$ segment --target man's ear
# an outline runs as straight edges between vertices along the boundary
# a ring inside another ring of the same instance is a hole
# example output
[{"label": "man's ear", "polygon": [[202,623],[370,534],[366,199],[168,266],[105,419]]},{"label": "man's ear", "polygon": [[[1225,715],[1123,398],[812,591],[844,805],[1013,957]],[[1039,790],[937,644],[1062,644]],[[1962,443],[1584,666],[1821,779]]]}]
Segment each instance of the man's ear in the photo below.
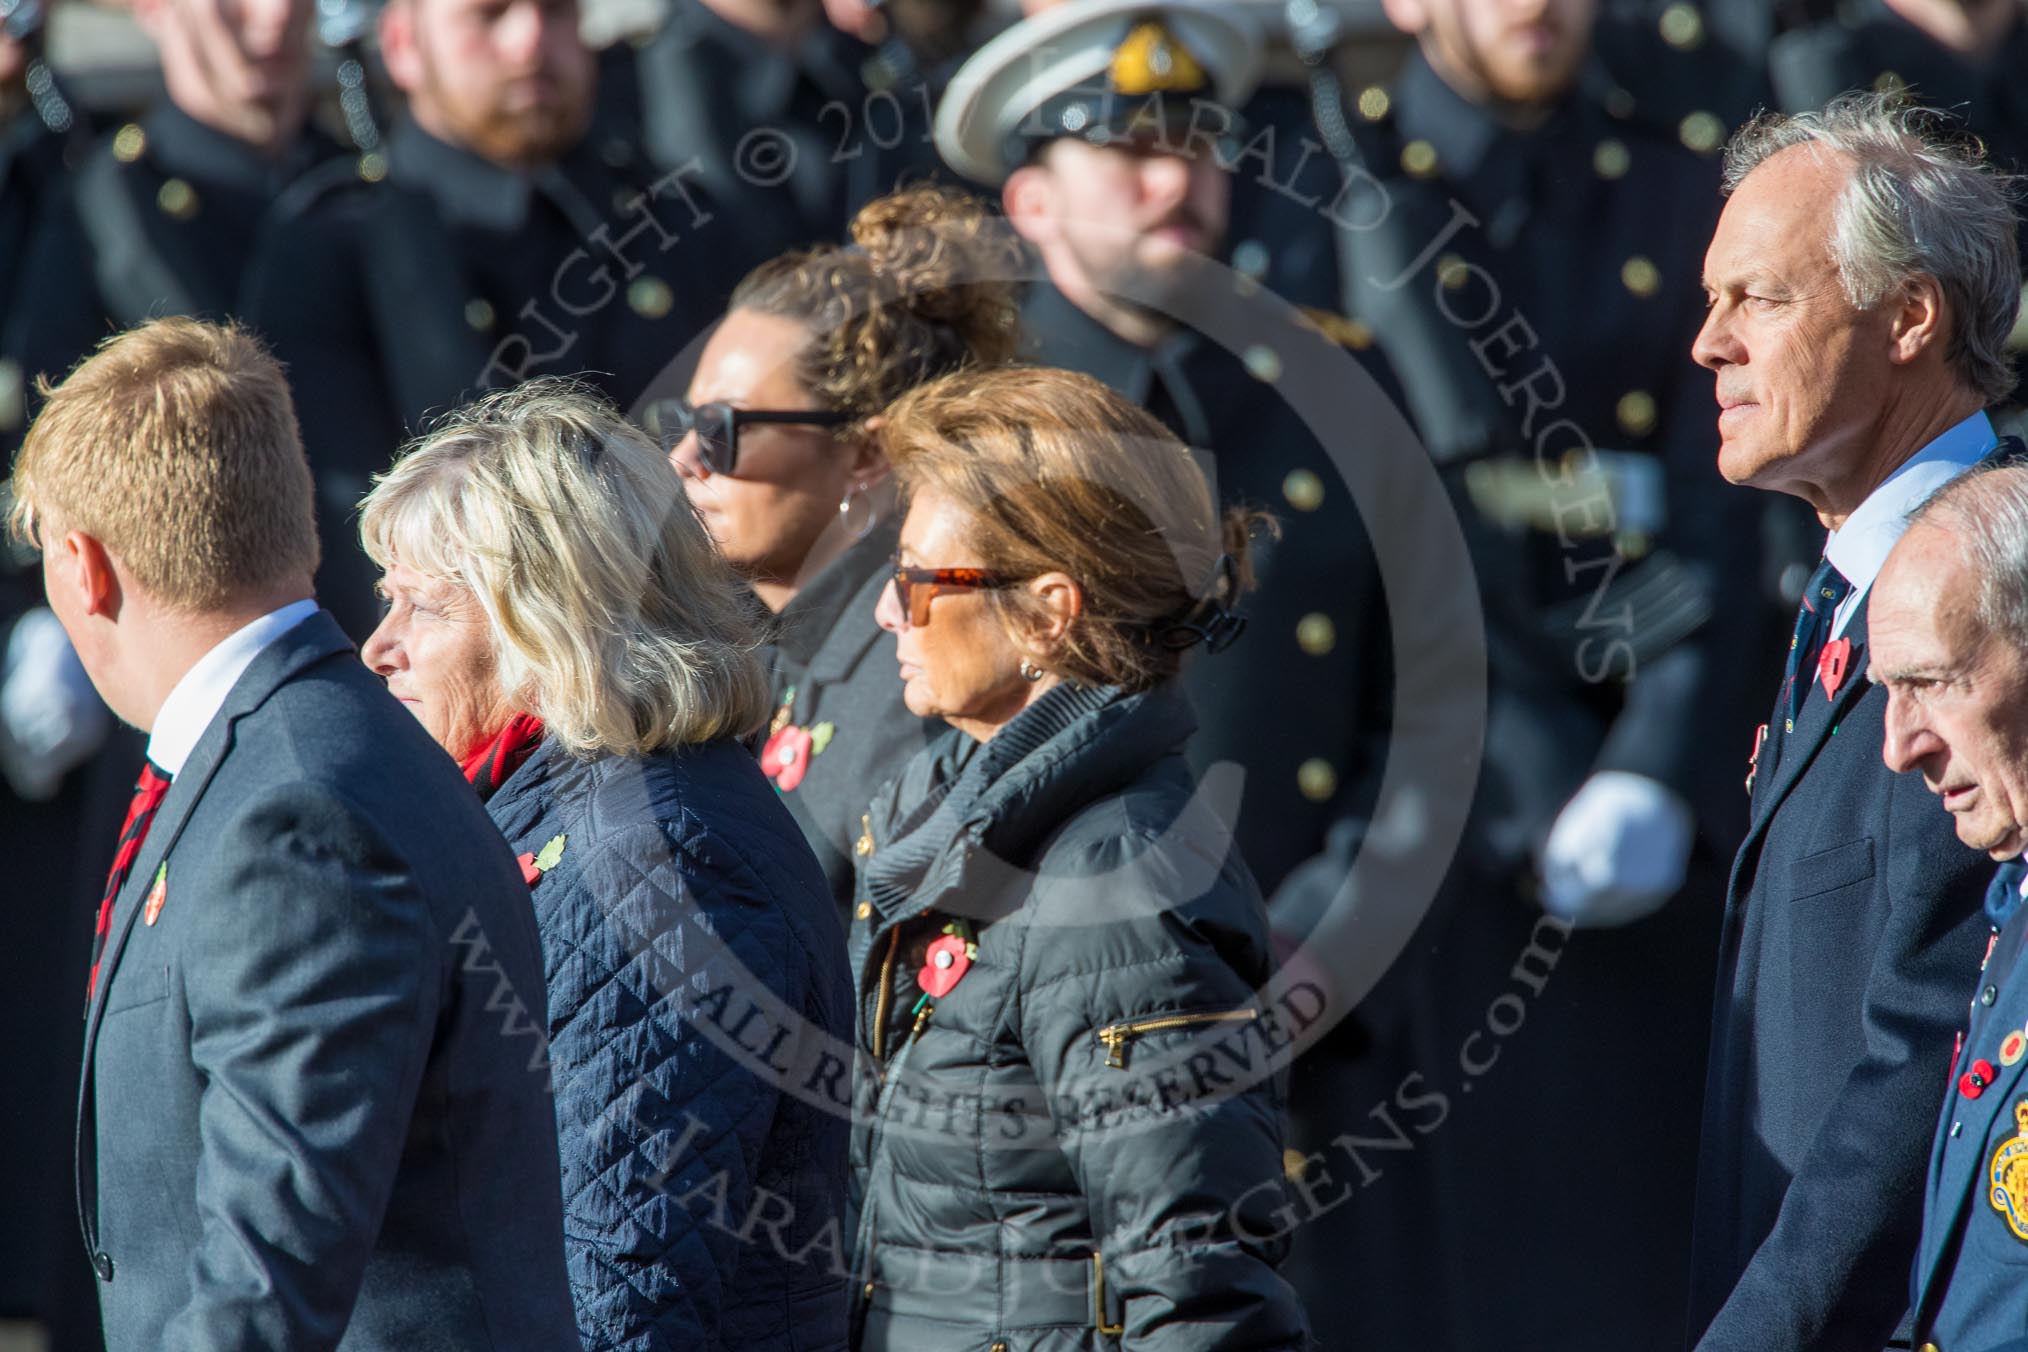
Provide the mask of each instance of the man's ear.
[{"label": "man's ear", "polygon": [[1948,337],[1948,324],[1941,287],[1934,277],[1918,273],[1905,282],[1895,306],[1891,335],[1890,361],[1898,365],[1907,364],[1932,347],[1945,343]]},{"label": "man's ear", "polygon": [[1007,219],[1021,237],[1038,246],[1052,242],[1057,234],[1054,200],[1054,185],[1047,167],[1039,163],[1031,163],[1016,169],[1009,177],[1002,189],[1002,203]]},{"label": "man's ear", "polygon": [[47,586],[69,588],[69,599],[77,613],[111,619],[117,618],[121,605],[123,590],[118,572],[102,543],[85,532],[70,529],[50,545],[51,565],[46,571]]},{"label": "man's ear", "polygon": [[1382,9],[1389,22],[1401,32],[1412,37],[1417,36],[1429,25],[1429,12],[1422,0],[1382,0]]},{"label": "man's ear", "polygon": [[412,0],[391,0],[381,10],[378,22],[378,35],[383,63],[391,82],[402,92],[411,94],[422,85],[423,70],[415,39],[415,15]]}]

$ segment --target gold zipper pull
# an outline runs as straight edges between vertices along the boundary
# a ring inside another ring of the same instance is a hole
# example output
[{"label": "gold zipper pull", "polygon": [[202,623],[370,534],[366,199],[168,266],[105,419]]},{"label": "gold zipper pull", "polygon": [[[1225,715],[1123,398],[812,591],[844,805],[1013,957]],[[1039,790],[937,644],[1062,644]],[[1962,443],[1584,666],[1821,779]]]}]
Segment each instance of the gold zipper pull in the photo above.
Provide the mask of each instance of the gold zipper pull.
[{"label": "gold zipper pull", "polygon": [[1127,1065],[1127,1047],[1134,1034],[1134,1030],[1126,1024],[1099,1029],[1098,1037],[1108,1050],[1106,1065],[1110,1068],[1125,1069]]}]

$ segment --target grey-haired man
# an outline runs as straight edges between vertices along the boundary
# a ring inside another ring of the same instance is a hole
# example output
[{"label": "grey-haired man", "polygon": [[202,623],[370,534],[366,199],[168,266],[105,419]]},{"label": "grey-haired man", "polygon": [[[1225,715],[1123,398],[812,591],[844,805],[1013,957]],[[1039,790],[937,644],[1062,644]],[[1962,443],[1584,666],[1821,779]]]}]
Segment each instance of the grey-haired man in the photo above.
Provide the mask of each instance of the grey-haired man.
[{"label": "grey-haired man", "polygon": [[1871,587],[1913,506],[1994,451],[1998,439],[1983,409],[2006,398],[2013,380],[2002,349],[2019,304],[2012,212],[1998,181],[1976,153],[1951,142],[1934,115],[1852,95],[1816,114],[1762,118],[1738,132],[1726,153],[1730,198],[1704,263],[1710,311],[1692,354],[1716,375],[1720,470],[1729,481],[1804,498],[1829,531],[1823,560],[1807,585],[1780,691],[1754,749],[1751,820],[1728,887],[1699,1176],[1689,1324],[1702,1349],[1877,1349],[1907,1325],[1904,1278],[1915,1250],[1926,1145],[1965,992],[1988,932],[1979,904],[1989,869],[1955,843],[1919,785],[1881,764],[1889,693],[1867,678]]}]

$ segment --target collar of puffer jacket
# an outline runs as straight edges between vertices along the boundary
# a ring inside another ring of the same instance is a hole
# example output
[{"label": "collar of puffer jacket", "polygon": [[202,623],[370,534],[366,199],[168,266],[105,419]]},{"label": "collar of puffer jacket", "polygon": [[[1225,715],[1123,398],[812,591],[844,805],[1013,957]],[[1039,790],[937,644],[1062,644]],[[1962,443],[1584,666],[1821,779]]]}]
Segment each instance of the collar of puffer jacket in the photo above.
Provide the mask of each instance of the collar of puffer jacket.
[{"label": "collar of puffer jacket", "polygon": [[1060,686],[1037,701],[982,745],[954,729],[919,753],[873,802],[869,823],[877,848],[861,869],[860,896],[873,905],[884,923],[935,908],[988,921],[1027,892],[1024,881],[1043,842],[1088,804],[1128,787],[1159,759],[1180,750],[1197,724],[1187,699],[1173,682],[1128,695],[1113,687]]}]

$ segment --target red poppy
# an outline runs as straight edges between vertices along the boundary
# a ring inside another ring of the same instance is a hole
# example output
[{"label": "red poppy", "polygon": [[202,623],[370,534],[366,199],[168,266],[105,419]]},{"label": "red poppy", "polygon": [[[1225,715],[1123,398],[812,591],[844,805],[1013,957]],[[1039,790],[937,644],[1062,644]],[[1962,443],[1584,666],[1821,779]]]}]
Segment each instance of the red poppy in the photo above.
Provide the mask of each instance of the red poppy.
[{"label": "red poppy", "polygon": [[968,970],[971,959],[968,955],[966,942],[960,935],[946,934],[928,944],[925,964],[917,973],[919,987],[931,997],[940,998],[949,993]]},{"label": "red poppy", "polygon": [[785,792],[793,790],[799,785],[807,771],[812,749],[812,737],[807,729],[793,725],[784,725],[770,737],[762,751],[761,764],[765,773],[774,780],[778,789]]}]

